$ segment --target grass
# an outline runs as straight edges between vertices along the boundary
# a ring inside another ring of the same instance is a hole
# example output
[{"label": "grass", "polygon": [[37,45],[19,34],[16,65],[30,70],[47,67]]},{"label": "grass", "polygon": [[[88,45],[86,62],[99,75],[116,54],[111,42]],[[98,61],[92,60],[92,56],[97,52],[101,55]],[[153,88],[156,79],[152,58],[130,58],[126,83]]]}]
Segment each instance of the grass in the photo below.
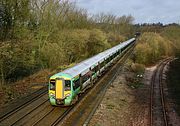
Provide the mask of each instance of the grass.
[{"label": "grass", "polygon": [[130,83],[129,86],[134,89],[140,88],[143,87],[144,84],[140,82],[136,83]]},{"label": "grass", "polygon": [[128,80],[129,81],[128,86],[134,89],[140,88],[144,86],[145,85],[141,82],[142,80],[143,79],[135,76],[133,76],[135,77]]}]

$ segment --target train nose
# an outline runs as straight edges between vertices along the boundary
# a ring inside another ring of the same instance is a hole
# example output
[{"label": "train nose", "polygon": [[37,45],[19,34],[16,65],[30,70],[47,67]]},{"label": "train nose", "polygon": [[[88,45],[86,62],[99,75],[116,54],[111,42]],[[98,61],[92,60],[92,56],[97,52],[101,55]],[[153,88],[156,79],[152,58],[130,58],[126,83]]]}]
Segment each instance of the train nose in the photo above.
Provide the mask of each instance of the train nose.
[{"label": "train nose", "polygon": [[56,84],[55,91],[56,89],[55,93],[56,91],[55,95],[56,99],[60,100],[63,99],[64,99],[64,79],[60,78],[57,78],[56,80]]}]

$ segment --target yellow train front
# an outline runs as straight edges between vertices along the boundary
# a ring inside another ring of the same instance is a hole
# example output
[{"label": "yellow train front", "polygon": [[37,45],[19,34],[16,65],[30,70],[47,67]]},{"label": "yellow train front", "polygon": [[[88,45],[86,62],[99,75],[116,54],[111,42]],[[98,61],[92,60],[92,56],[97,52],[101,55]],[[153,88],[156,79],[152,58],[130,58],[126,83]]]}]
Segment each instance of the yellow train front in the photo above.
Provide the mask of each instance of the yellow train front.
[{"label": "yellow train front", "polygon": [[57,73],[59,74],[56,74],[50,78],[49,83],[49,98],[51,105],[63,105],[67,106],[73,104],[74,98],[77,94],[78,93],[80,88],[78,88],[74,89],[72,84],[73,82],[72,77],[66,74],[62,73]]}]

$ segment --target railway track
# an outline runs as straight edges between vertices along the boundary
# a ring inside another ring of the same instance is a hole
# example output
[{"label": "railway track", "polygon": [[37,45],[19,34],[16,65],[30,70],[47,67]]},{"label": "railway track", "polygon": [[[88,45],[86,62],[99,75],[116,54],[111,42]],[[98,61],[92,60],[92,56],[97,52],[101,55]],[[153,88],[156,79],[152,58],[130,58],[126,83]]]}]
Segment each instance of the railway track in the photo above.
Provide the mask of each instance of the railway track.
[{"label": "railway track", "polygon": [[166,108],[164,94],[164,87],[162,81],[163,71],[165,67],[172,59],[168,58],[159,63],[159,64],[153,74],[151,80],[150,98],[150,125],[153,126],[168,126],[168,121]]},{"label": "railway track", "polygon": [[17,125],[17,126],[21,125],[26,126],[32,126],[37,125],[35,126],[42,125],[55,125],[56,123],[57,122],[63,119],[68,112],[73,108],[73,106],[69,107],[53,107],[49,104],[48,95],[46,94],[42,96],[37,100],[31,102],[33,103],[27,105],[22,108],[12,112],[13,113],[10,113],[3,118],[1,119],[0,126]]},{"label": "railway track", "polygon": [[35,101],[41,97],[46,94],[47,90],[47,87],[44,87],[27,96],[23,97],[15,102],[10,103],[10,105],[2,111],[0,113],[1,113],[0,116],[0,122],[1,122],[12,115],[18,111],[22,109],[33,102],[34,101]]},{"label": "railway track", "polygon": [[[52,125],[54,126],[60,124],[67,116],[71,111],[75,109],[76,105],[77,107],[80,102],[83,102],[85,97],[87,97],[87,94],[85,93],[81,95],[78,102],[74,105],[70,107],[55,107],[51,106],[48,100],[47,89],[47,87],[41,91],[37,92],[33,95],[33,97],[27,99],[20,104],[17,104],[17,106],[0,115],[0,126],[4,126],[13,125],[17,126],[21,125],[26,126],[42,126],[40,125],[47,126]],[[93,103],[90,107],[92,108],[97,107],[101,100],[105,92],[105,90],[115,77],[117,73],[117,68],[119,68],[118,63],[117,64],[108,70],[109,74],[113,74],[106,80],[110,83],[108,85],[104,86],[99,90],[97,90],[96,94],[101,94],[97,96],[99,97],[93,96],[91,97],[90,102],[92,102],[95,98],[97,102],[98,103]],[[88,122],[87,119],[88,117],[92,116],[92,109],[88,109],[89,112],[88,116],[85,116],[86,123]],[[81,104],[84,106],[80,110],[85,112],[88,105],[88,104],[83,105],[85,103]],[[106,74],[102,76],[101,76],[97,83],[103,83],[100,81],[104,80]],[[90,93],[93,88],[95,90],[97,84],[94,84],[96,85],[91,89],[86,90]],[[77,113],[82,115],[84,113]],[[77,123],[78,119],[74,122]]]}]

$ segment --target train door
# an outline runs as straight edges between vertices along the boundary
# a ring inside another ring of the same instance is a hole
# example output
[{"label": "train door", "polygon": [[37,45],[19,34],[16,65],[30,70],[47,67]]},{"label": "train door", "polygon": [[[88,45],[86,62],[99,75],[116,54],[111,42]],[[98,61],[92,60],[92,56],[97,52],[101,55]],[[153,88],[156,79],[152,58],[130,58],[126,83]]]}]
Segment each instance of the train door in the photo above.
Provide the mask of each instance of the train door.
[{"label": "train door", "polygon": [[56,92],[55,95],[56,99],[63,99],[64,97],[64,79],[62,78],[58,78],[56,79],[55,92]]}]

